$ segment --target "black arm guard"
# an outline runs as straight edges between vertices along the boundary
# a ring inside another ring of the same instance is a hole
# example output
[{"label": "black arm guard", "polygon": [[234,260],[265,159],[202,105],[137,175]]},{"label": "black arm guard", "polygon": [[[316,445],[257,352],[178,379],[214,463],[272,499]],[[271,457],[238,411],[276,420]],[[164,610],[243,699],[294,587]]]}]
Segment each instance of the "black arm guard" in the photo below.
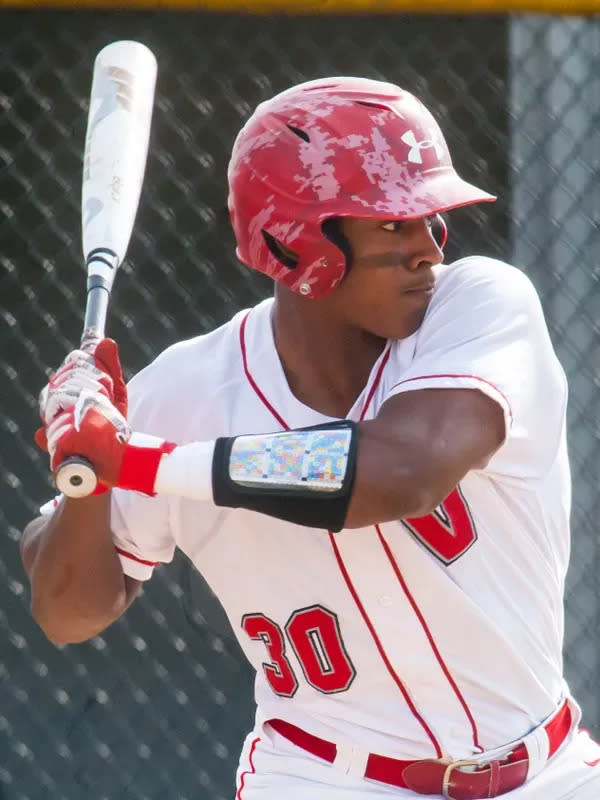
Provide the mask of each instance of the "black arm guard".
[{"label": "black arm guard", "polygon": [[[356,423],[348,420],[341,421],[288,431],[289,435],[296,435],[301,431],[331,431],[346,429],[351,431],[350,441],[341,488],[327,491],[307,486],[283,486],[266,482],[259,486],[244,486],[230,477],[230,463],[232,450],[235,440],[242,437],[221,437],[216,439],[212,467],[213,498],[216,505],[235,508],[239,507],[265,514],[300,525],[338,532],[343,528],[355,478],[358,432]],[[286,437],[284,432],[278,437]]]}]

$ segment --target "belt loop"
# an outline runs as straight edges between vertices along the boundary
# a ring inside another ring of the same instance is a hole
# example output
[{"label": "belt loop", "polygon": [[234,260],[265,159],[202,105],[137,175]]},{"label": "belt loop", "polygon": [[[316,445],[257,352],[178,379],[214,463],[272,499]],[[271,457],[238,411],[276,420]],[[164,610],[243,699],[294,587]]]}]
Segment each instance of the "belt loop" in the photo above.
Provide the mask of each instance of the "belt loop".
[{"label": "belt loop", "polygon": [[[569,736],[577,725],[578,718],[576,714],[578,707],[574,706],[568,698],[562,701],[557,711],[524,738],[522,742],[527,752],[528,758],[528,766],[527,781],[537,775],[543,768],[546,762]],[[565,713],[569,714],[570,722],[569,730],[565,732],[562,728],[562,718]],[[552,726],[556,723],[560,724],[555,731]]]},{"label": "belt loop", "polygon": [[523,743],[527,751],[529,763],[528,765],[527,780],[528,780],[539,774],[544,767],[549,757],[549,740],[544,726],[540,725],[532,732],[524,738]]},{"label": "belt loop", "polygon": [[566,702],[568,705],[571,715],[571,729],[569,733],[571,733],[577,729],[582,719],[582,710],[578,703],[571,696],[567,696]]},{"label": "belt loop", "polygon": [[340,744],[336,744],[336,755],[332,765],[346,774],[355,777],[364,777],[369,756],[368,752],[354,747],[350,745]]}]

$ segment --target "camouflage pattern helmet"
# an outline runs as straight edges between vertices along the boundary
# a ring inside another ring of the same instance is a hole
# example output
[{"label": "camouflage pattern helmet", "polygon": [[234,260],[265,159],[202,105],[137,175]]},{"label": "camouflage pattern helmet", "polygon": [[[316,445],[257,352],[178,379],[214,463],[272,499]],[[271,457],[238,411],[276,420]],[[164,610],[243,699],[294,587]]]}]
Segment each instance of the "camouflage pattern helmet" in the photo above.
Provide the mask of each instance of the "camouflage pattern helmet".
[{"label": "camouflage pattern helmet", "polygon": [[337,77],[301,83],[260,104],[239,133],[234,144],[228,170],[229,192],[228,205],[237,244],[236,254],[242,262],[305,296],[317,298],[331,293],[346,272],[346,257],[340,248],[323,233],[323,223],[330,218],[349,217],[409,220],[433,215],[462,206],[497,199],[459,177],[453,167],[446,142],[433,116],[416,97],[392,84],[363,78]]}]

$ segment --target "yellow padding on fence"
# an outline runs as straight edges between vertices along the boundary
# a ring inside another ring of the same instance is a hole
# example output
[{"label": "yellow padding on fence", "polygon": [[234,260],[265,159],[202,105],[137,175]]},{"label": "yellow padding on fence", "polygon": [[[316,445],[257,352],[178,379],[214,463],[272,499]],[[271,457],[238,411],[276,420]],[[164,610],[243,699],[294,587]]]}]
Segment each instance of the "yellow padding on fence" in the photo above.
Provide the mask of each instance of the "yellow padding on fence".
[{"label": "yellow padding on fence", "polygon": [[561,14],[577,14],[600,13],[600,0],[255,0],[251,2],[247,0],[69,0],[0,0],[0,7],[43,8],[70,8],[74,10],[79,8],[122,9],[207,10],[229,12],[268,13],[372,13],[412,13],[416,12],[435,13],[478,13],[535,12]]}]

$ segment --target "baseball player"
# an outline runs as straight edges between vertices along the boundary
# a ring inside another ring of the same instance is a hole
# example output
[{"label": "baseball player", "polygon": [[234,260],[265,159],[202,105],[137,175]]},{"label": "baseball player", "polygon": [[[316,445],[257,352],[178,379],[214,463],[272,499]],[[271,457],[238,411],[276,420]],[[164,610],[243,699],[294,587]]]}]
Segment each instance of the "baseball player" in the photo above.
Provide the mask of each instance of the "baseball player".
[{"label": "baseball player", "polygon": [[49,451],[52,471],[73,453],[92,460],[101,481],[93,497],[60,500],[27,527],[22,538],[23,560],[31,582],[33,615],[54,643],[80,642],[94,636],[123,614],[158,564],[170,561],[177,546],[192,560],[218,596],[255,674],[256,722],[241,751],[235,800],[369,800],[425,796],[463,800],[504,796],[511,800],[596,800],[600,795],[600,749],[579,726],[580,712],[562,675],[563,591],[569,553],[570,478],[565,435],[566,379],[552,347],[536,290],[521,270],[479,255],[443,265],[445,227],[439,213],[495,198],[457,176],[442,133],[430,112],[413,95],[385,82],[338,76],[297,85],[259,106],[236,138],[229,167],[229,205],[240,261],[274,279],[274,295],[212,332],[171,346],[125,387],[115,343],[108,339],[69,355],[42,393],[38,444]]}]

